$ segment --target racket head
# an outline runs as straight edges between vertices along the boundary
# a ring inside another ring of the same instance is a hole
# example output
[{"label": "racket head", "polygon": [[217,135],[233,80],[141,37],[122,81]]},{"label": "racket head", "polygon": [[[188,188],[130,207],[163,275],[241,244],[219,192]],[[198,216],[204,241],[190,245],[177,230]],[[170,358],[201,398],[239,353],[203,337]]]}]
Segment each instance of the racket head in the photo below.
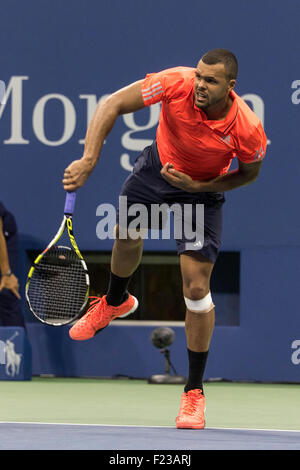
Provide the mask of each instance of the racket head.
[{"label": "racket head", "polygon": [[[53,326],[62,326],[71,323],[78,318],[83,315],[88,301],[89,291],[89,279],[87,267],[76,245],[76,252],[73,246],[68,246],[53,244],[49,244],[48,248],[40,255],[36,259],[29,272],[25,292],[27,303],[29,308],[36,318],[43,323]],[[74,234],[71,242],[75,244]]]}]

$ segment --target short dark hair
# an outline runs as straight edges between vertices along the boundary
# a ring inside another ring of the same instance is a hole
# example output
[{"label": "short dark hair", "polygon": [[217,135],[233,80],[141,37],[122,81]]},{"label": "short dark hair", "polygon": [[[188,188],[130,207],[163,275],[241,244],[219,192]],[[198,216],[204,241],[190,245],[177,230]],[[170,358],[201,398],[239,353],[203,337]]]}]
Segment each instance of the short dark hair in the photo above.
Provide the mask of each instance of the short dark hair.
[{"label": "short dark hair", "polygon": [[219,49],[214,49],[204,54],[201,60],[205,63],[209,65],[213,65],[219,63],[223,63],[225,67],[226,72],[229,79],[236,79],[238,72],[238,62],[236,56],[230,51],[226,49],[218,48]]}]

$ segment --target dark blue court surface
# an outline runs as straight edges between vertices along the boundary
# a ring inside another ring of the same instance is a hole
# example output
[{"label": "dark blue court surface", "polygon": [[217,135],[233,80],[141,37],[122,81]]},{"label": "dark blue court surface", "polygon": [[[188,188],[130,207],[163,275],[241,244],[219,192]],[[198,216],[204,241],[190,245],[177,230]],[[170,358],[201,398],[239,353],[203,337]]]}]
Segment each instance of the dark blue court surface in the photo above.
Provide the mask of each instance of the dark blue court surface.
[{"label": "dark blue court surface", "polygon": [[203,430],[179,430],[169,427],[115,426],[64,424],[30,423],[2,423],[0,425],[0,450],[7,450],[293,450],[300,449],[300,431],[290,431],[260,430],[235,429],[207,428]]}]

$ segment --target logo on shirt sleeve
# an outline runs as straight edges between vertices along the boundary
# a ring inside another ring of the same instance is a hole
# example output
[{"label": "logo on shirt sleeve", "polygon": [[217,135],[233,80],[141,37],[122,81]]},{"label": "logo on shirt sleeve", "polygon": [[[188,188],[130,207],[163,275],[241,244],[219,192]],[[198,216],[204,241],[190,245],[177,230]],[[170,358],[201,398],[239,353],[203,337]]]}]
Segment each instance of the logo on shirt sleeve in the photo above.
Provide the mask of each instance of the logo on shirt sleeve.
[{"label": "logo on shirt sleeve", "polygon": [[259,161],[263,159],[264,155],[263,147],[261,146],[262,147],[258,150],[256,152],[254,159],[255,161]]},{"label": "logo on shirt sleeve", "polygon": [[148,88],[142,90],[142,94],[145,102],[146,101],[152,99],[157,95],[163,93],[163,89],[160,81],[157,82]]}]

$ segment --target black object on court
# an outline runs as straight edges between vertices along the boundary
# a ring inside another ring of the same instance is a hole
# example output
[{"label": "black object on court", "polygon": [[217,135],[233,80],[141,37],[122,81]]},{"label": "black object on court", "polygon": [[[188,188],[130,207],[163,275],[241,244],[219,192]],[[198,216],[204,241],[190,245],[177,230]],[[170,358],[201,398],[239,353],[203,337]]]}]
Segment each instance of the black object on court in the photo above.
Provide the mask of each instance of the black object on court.
[{"label": "black object on court", "polygon": [[152,344],[157,348],[162,349],[171,346],[174,341],[175,337],[175,332],[171,328],[165,327],[159,327],[161,328],[157,328],[152,332],[151,337]]},{"label": "black object on court", "polygon": [[[171,346],[175,339],[175,332],[171,328],[165,327],[160,327],[153,330],[151,336],[151,340],[153,345],[160,350],[161,353],[164,354],[165,360],[165,374],[152,375],[148,380],[148,383],[153,384],[186,384],[187,380],[186,377],[178,375],[170,359],[170,351],[167,347]],[[171,367],[175,375],[170,374]]]}]

